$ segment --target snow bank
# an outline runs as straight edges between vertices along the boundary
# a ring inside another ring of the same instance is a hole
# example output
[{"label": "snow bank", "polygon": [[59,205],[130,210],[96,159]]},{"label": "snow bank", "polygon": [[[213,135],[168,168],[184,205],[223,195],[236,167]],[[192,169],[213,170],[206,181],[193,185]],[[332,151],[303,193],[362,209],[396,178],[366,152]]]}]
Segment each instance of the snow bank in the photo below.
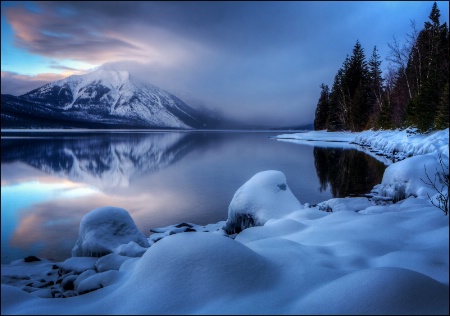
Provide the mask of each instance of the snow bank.
[{"label": "snow bank", "polygon": [[[419,273],[405,269],[385,267],[363,270],[345,276],[327,284],[314,291],[302,300],[298,305],[308,314],[329,314],[330,310],[327,305],[337,306],[331,313],[335,314],[348,315],[352,314],[359,315],[367,314],[370,309],[370,314],[403,314],[416,315],[447,314],[448,306],[442,305],[443,300],[448,299],[449,292],[448,287],[434,280]],[[348,297],[352,297],[352,304],[342,304],[343,301],[348,301]]]},{"label": "snow bank", "polygon": [[[396,161],[417,155],[420,155],[432,153],[438,155],[444,155],[443,159],[448,161],[449,145],[449,129],[447,129],[424,134],[417,133],[415,129],[395,130],[385,130],[375,131],[371,130],[360,132],[340,132],[312,131],[305,133],[284,134],[276,136],[277,139],[284,140],[291,140],[299,143],[312,145],[322,147],[330,147],[332,143],[343,143],[359,145],[354,148],[363,150],[368,146],[375,155],[392,157]],[[337,144],[333,147],[340,147],[342,144]]]},{"label": "snow bank", "polygon": [[446,159],[448,160],[449,147],[449,129],[447,128],[446,130],[436,131],[426,134],[420,134],[413,130],[398,130],[376,131],[366,131],[357,134],[353,142],[365,146],[370,146],[371,148],[392,156],[396,156],[396,160],[403,159],[407,157],[432,153],[446,155]]},{"label": "snow bank", "polygon": [[292,193],[287,184],[286,177],[281,171],[269,170],[267,171],[259,172],[238,189],[234,195],[228,210],[228,219],[224,228],[228,234],[238,233],[244,229],[249,227],[262,225],[269,220],[279,218],[303,207]]},{"label": "snow bank", "polygon": [[85,215],[80,222],[79,237],[72,251],[72,256],[87,257],[100,257],[110,253],[116,252],[122,255],[126,255],[131,252],[133,256],[141,255],[144,251],[142,247],[148,248],[149,244],[146,238],[137,228],[133,220],[127,211],[121,208],[112,207],[108,206],[95,209]]},{"label": "snow bank", "polygon": [[307,141],[322,142],[343,142],[348,143],[354,141],[358,133],[350,132],[342,131],[344,132],[328,132],[325,130],[320,131],[311,131],[304,133],[285,134],[279,135],[275,138],[282,139],[291,139]]},{"label": "snow bank", "polygon": [[[435,173],[442,170],[438,159],[432,154],[416,156],[403,160],[391,165],[385,170],[381,184],[375,186],[374,190],[378,195],[392,197],[396,201],[402,200],[410,196],[426,198],[434,196],[436,194],[436,190],[426,183],[429,182],[427,175],[433,182],[435,175]],[[448,174],[448,164],[445,172]]]}]

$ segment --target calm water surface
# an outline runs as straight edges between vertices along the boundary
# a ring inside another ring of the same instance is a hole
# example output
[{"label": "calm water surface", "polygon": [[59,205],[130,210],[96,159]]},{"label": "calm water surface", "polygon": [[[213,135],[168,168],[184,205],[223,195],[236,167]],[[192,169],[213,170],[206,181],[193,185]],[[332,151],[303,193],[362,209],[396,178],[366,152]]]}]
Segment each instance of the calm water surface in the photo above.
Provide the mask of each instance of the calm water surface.
[{"label": "calm water surface", "polygon": [[189,222],[203,225],[227,219],[228,206],[236,190],[256,173],[265,170],[281,170],[286,176],[289,187],[302,204],[307,203],[314,204],[332,198],[370,192],[374,185],[380,183],[385,166],[370,156],[355,150],[332,148],[321,148],[278,141],[269,137],[281,134],[277,132],[117,132],[91,133],[40,133],[30,134],[2,134],[1,155],[1,241],[2,263],[33,255],[59,261],[68,258],[77,238],[80,220],[86,213],[95,208],[110,205],[124,208],[128,211],[141,231],[148,236],[150,229],[185,222]]}]

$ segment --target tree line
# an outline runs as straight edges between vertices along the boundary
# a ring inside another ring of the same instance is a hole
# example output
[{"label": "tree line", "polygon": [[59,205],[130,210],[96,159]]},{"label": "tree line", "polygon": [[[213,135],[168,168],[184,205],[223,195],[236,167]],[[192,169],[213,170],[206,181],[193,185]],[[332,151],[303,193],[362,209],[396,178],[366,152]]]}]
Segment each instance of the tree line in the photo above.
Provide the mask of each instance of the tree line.
[{"label": "tree line", "polygon": [[341,130],[360,131],[370,129],[386,129],[410,127],[415,127],[421,132],[449,127],[449,32],[447,24],[440,24],[440,11],[434,2],[428,19],[421,30],[417,30],[415,23],[411,21],[411,33],[407,35],[405,44],[401,45],[394,36],[393,42],[388,44],[390,52],[386,59],[389,61],[387,73],[383,76],[381,69],[381,58],[375,45],[368,61],[359,40],[355,45],[351,56],[347,56],[343,64],[335,76],[331,89],[322,82],[320,95],[315,113],[314,130],[320,130],[337,131]]}]

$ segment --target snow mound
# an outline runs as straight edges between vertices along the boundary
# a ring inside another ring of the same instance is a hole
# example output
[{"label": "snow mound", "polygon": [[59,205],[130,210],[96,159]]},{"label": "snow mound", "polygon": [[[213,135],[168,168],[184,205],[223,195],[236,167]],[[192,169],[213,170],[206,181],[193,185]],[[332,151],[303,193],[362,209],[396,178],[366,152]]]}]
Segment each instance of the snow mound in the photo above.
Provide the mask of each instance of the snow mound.
[{"label": "snow mound", "polygon": [[[402,200],[410,196],[421,197],[426,198],[434,196],[437,192],[431,186],[426,184],[425,182],[429,182],[427,175],[433,181],[436,172],[442,170],[438,159],[433,154],[427,154],[408,158],[391,165],[385,170],[381,184],[374,187],[374,190],[378,195],[391,197],[396,201]],[[447,167],[446,174],[448,174],[448,165]]]},{"label": "snow mound", "polygon": [[135,265],[128,268],[132,271],[126,282],[112,294],[110,302],[123,302],[123,297],[127,297],[126,304],[118,303],[110,309],[118,314],[189,314],[211,302],[224,299],[232,306],[234,300],[239,299],[246,293],[257,293],[272,286],[275,279],[276,272],[264,258],[247,247],[227,237],[208,233],[181,233],[169,236],[156,243],[140,258]]},{"label": "snow mound", "polygon": [[274,170],[260,172],[255,175],[237,190],[229,206],[228,217],[224,230],[229,234],[238,233],[248,227],[264,225],[269,219],[278,219],[296,210],[304,208],[293,194],[287,184],[286,177],[282,172]]},{"label": "snow mound", "polygon": [[[142,252],[142,248],[135,247],[137,246],[149,248],[149,244],[146,238],[137,228],[133,220],[127,211],[121,208],[108,206],[95,209],[85,215],[80,222],[79,237],[72,251],[72,257],[100,257],[111,253],[118,252],[119,254],[130,253],[134,256],[138,254],[138,252]],[[134,241],[137,245],[122,246],[130,243]]]},{"label": "snow mound", "polygon": [[[408,315],[443,314],[448,314],[449,306],[448,300],[449,288],[433,279],[420,273],[405,269],[388,267],[380,268],[366,269],[349,274],[323,286],[308,295],[300,302],[298,310],[306,314],[327,314],[331,312],[329,306],[334,306],[332,313],[337,314],[357,315],[372,314],[404,314]],[[347,301],[350,296],[352,299],[351,304],[342,304],[342,302]]]}]

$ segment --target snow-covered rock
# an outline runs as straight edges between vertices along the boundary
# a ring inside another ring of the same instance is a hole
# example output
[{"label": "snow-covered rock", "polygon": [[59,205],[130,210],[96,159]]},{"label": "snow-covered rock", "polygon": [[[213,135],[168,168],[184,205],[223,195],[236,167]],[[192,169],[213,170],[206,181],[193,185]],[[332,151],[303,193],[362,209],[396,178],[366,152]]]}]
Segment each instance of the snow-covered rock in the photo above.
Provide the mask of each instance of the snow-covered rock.
[{"label": "snow-covered rock", "polygon": [[115,250],[116,253],[122,256],[133,257],[140,257],[144,254],[148,247],[143,247],[139,245],[134,241],[130,241],[129,243],[125,244],[119,245]]},{"label": "snow-covered rock", "polygon": [[94,269],[97,258],[87,257],[73,257],[68,259],[67,259],[63,262],[59,268],[59,274],[61,275],[73,272],[76,274],[79,274],[87,270]]},{"label": "snow-covered rock", "polygon": [[[437,192],[429,185],[426,182],[434,181],[436,172],[442,170],[439,161],[434,154],[428,154],[426,155],[414,156],[391,165],[385,170],[381,184],[376,186],[374,189],[379,195],[391,197],[396,201],[402,200],[410,196],[422,197],[426,198],[434,196]],[[448,175],[448,165],[446,172]]]},{"label": "snow-covered rock", "polygon": [[134,241],[138,246],[148,248],[149,244],[145,236],[139,231],[129,213],[125,209],[109,206],[95,209],[85,215],[80,222],[79,237],[72,251],[72,257],[100,257],[115,252],[133,252],[133,256],[137,254],[133,246],[122,246]]},{"label": "snow-covered rock", "polygon": [[287,184],[286,177],[282,172],[274,170],[259,172],[238,189],[234,195],[228,210],[228,219],[224,228],[225,231],[230,234],[237,233],[248,227],[264,225],[268,220],[280,218],[290,213],[303,207],[291,191]]},{"label": "snow-covered rock", "polygon": [[103,272],[94,274],[86,278],[79,283],[77,287],[77,291],[82,294],[96,290],[110,285],[115,283],[119,276],[119,272],[115,270],[110,270]]},{"label": "snow-covered rock", "polygon": [[76,280],[74,282],[74,289],[78,291],[78,287],[81,282],[91,276],[97,273],[96,272],[96,271],[91,269],[89,270],[87,270],[77,276]]},{"label": "snow-covered rock", "polygon": [[115,253],[111,253],[98,259],[95,265],[95,267],[98,272],[102,272],[110,270],[119,270],[122,264],[126,261],[130,259],[130,257],[126,256],[119,255]]}]

